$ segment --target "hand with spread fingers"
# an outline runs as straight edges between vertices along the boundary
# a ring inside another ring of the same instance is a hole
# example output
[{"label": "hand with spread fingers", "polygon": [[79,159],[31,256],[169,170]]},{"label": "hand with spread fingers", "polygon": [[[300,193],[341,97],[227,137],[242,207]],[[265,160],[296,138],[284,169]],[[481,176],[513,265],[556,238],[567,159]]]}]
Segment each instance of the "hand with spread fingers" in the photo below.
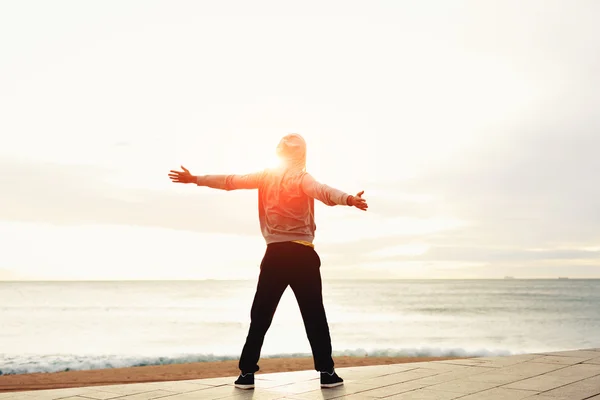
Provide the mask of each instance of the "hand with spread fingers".
[{"label": "hand with spread fingers", "polygon": [[365,211],[368,209],[368,205],[366,201],[362,196],[364,194],[364,190],[360,192],[355,196],[351,196],[348,202],[349,204],[350,205],[360,209],[361,210]]},{"label": "hand with spread fingers", "polygon": [[171,170],[169,174],[169,178],[175,183],[195,183],[196,181],[196,177],[190,173],[191,172],[184,167],[182,165],[181,167],[183,171],[179,171]]}]

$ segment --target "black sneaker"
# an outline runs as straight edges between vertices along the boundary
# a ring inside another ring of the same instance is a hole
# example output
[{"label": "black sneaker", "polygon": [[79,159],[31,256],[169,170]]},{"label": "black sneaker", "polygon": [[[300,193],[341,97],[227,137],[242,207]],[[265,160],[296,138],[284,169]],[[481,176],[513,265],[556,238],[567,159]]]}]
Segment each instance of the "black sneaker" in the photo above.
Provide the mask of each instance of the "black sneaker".
[{"label": "black sneaker", "polygon": [[242,389],[254,389],[254,373],[248,373],[244,374],[242,373],[234,383],[235,383],[235,387]]},{"label": "black sneaker", "polygon": [[321,387],[324,388],[331,388],[343,385],[343,379],[338,376],[335,372],[335,371],[330,372],[332,373],[326,372],[321,372],[320,379]]}]

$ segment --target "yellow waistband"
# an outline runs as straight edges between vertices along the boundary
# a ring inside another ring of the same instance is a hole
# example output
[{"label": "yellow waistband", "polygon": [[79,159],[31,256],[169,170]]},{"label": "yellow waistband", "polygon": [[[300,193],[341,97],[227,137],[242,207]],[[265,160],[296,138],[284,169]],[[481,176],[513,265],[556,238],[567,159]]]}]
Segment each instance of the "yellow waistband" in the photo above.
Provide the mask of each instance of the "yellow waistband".
[{"label": "yellow waistband", "polygon": [[295,240],[297,241],[291,241],[294,243],[298,243],[309,247],[314,248],[314,244],[309,242],[300,240]]}]

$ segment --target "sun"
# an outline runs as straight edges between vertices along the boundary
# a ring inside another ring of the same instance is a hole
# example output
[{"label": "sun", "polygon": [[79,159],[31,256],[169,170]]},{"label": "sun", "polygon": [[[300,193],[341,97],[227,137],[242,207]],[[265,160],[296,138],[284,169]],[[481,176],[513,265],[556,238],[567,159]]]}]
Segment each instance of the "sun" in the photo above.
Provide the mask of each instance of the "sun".
[{"label": "sun", "polygon": [[266,163],[266,168],[270,168],[273,169],[278,167],[281,166],[282,162],[283,162],[281,158],[275,154],[271,155],[273,156],[267,158]]},{"label": "sun", "polygon": [[257,153],[256,158],[253,158],[249,164],[251,164],[253,170],[257,170],[270,169],[276,168],[281,165],[282,161],[276,154],[275,151],[267,151],[263,153]]},{"label": "sun", "polygon": [[262,143],[255,143],[249,144],[247,142],[245,146],[241,145],[236,155],[231,158],[231,168],[239,173],[247,173],[259,171],[266,169],[276,168],[281,165],[282,161],[277,155],[274,146],[267,146]]}]

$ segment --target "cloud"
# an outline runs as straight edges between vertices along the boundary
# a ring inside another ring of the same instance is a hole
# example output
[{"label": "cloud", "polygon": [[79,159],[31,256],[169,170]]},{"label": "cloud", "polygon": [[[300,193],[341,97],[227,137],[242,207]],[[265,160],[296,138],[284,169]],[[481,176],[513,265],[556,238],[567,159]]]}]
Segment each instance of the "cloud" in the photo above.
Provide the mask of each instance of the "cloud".
[{"label": "cloud", "polygon": [[259,237],[212,233],[203,233],[147,227],[103,224],[62,225],[15,222],[0,222],[0,234],[3,250],[0,256],[0,264],[8,269],[9,274],[0,275],[1,279],[191,279],[219,278],[236,279],[255,278],[263,249],[260,245],[262,241]]},{"label": "cloud", "polygon": [[600,91],[556,100],[545,116],[531,116],[536,119],[506,131],[504,138],[494,140],[457,160],[441,165],[435,165],[411,180],[400,183],[390,182],[380,189],[428,194],[433,200],[424,205],[431,210],[441,209],[457,218],[474,222],[470,227],[439,236],[448,244],[497,245],[510,245],[523,247],[554,246],[579,243],[592,245],[600,243],[600,158],[597,153],[600,146],[600,117],[594,105],[600,104]]},{"label": "cloud", "polygon": [[[551,108],[507,130],[502,137],[496,137],[461,158],[435,163],[422,170],[411,179],[385,182],[374,180],[371,190],[379,196],[372,200],[370,210],[384,218],[403,216],[418,216],[447,215],[466,223],[453,229],[410,235],[395,234],[323,246],[324,251],[342,255],[337,259],[349,263],[358,260],[367,263],[376,261],[373,257],[418,243],[429,248],[421,255],[389,255],[387,261],[401,263],[417,260],[464,263],[464,271],[482,276],[498,267],[513,274],[538,274],[543,270],[569,275],[571,270],[585,276],[600,276],[600,260],[598,251],[583,251],[583,247],[596,248],[600,245],[600,159],[600,117],[595,108],[600,102],[600,92],[583,89],[564,98],[553,99]],[[472,262],[484,264],[488,267],[467,267]],[[544,251],[529,251],[535,248],[544,248]]]},{"label": "cloud", "polygon": [[4,268],[0,268],[0,281],[4,281],[22,279],[24,276],[12,270]]},{"label": "cloud", "polygon": [[[34,163],[0,160],[0,169],[4,172],[0,178],[0,221],[45,222],[59,225],[70,224],[87,224],[91,223],[148,226],[190,231],[255,235],[259,233],[256,211],[256,193],[238,191],[224,196],[208,189],[194,187],[187,193],[181,188],[170,193],[165,191],[116,187],[105,182],[109,171],[89,166],[66,166],[49,163]],[[239,201],[241,197],[249,201]]]},{"label": "cloud", "polygon": [[400,257],[420,256],[428,252],[430,246],[426,244],[422,243],[410,243],[408,244],[400,245],[381,249],[367,254],[367,256],[382,259]]},{"label": "cloud", "polygon": [[395,260],[418,260],[464,262],[485,262],[490,264],[511,262],[528,263],[540,261],[557,260],[592,260],[597,261],[600,268],[600,251],[588,251],[575,249],[553,250],[530,250],[518,248],[496,248],[474,247],[438,246],[428,247],[426,251],[401,254],[393,254],[381,258],[384,260],[394,261]]}]

